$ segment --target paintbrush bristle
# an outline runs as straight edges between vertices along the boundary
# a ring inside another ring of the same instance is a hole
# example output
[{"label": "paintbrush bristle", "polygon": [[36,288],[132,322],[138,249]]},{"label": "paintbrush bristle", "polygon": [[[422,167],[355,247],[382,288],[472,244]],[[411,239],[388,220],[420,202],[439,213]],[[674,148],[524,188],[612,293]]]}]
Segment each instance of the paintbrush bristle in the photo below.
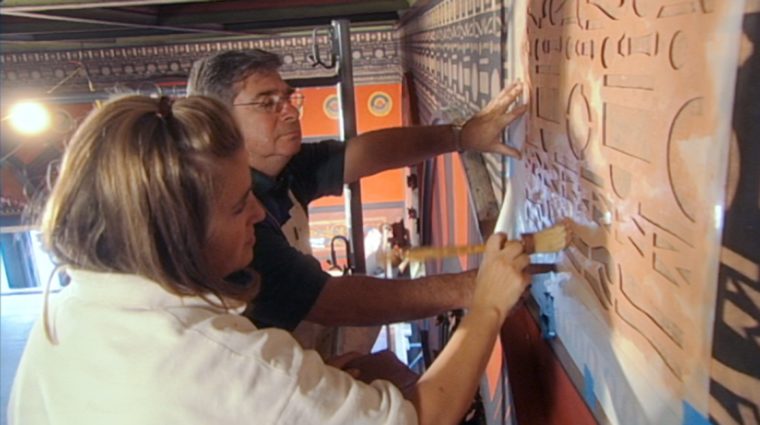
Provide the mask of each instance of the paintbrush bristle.
[{"label": "paintbrush bristle", "polygon": [[571,238],[571,230],[568,222],[564,221],[547,229],[532,234],[533,244],[533,252],[542,253],[557,252],[567,247]]}]

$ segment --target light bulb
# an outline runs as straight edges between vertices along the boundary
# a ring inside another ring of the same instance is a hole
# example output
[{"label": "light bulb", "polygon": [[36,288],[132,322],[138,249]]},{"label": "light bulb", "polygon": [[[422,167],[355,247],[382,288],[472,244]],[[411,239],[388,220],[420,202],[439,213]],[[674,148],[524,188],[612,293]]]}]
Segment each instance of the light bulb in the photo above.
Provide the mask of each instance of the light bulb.
[{"label": "light bulb", "polygon": [[41,133],[49,127],[51,120],[50,114],[47,109],[41,103],[30,101],[26,101],[17,104],[12,107],[10,114],[10,121],[12,126],[20,133],[30,135]]}]

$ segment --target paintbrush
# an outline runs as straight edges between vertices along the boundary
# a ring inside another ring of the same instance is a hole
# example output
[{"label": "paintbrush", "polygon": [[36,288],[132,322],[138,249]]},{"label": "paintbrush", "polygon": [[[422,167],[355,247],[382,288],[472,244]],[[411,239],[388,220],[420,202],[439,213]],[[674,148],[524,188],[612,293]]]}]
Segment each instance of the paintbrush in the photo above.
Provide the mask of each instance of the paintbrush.
[{"label": "paintbrush", "polygon": [[547,229],[533,233],[525,233],[520,236],[525,248],[525,253],[529,254],[558,252],[567,247],[571,240],[572,234],[569,221],[565,220]]},{"label": "paintbrush", "polygon": [[[571,235],[569,223],[565,221],[549,228],[535,233],[525,233],[521,235],[521,241],[524,246],[524,252],[528,254],[557,252],[567,247],[570,241]],[[391,254],[392,259],[404,265],[410,261],[421,261],[466,255],[480,254],[485,251],[485,244],[442,247],[417,247],[405,249],[395,248]],[[550,271],[556,271],[556,266],[552,264],[532,264],[525,270],[530,274],[544,273]]]}]

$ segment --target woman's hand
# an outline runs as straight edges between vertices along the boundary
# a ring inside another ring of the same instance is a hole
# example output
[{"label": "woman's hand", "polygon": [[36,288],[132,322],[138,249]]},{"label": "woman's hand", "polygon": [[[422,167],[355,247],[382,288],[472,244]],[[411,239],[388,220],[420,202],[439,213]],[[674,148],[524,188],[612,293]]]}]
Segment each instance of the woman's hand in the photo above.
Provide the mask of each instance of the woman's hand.
[{"label": "woman's hand", "polygon": [[493,310],[499,314],[501,324],[509,312],[519,299],[527,287],[530,280],[528,275],[523,271],[530,261],[528,254],[524,254],[524,249],[522,243],[515,241],[507,241],[505,234],[498,233],[491,236],[487,241],[485,255],[477,276],[477,281],[471,309],[481,308],[487,311]]}]

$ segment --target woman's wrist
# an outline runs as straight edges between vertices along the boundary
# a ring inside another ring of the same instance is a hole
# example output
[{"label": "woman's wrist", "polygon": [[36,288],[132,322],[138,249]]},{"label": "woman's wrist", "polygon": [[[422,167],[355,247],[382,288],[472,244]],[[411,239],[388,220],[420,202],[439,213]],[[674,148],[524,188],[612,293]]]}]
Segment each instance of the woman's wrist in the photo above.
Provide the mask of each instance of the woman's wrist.
[{"label": "woman's wrist", "polygon": [[496,327],[500,327],[505,317],[505,313],[495,305],[488,303],[482,303],[474,302],[472,306],[468,311],[468,316],[472,316],[479,323],[485,324],[488,323],[494,323]]}]

